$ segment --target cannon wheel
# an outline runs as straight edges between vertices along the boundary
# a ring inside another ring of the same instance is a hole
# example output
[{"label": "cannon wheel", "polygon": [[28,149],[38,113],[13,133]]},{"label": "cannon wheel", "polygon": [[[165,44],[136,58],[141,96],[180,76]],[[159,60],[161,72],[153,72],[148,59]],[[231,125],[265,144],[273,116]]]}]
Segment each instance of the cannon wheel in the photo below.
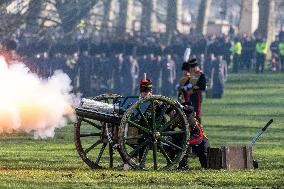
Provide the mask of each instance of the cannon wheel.
[{"label": "cannon wheel", "polygon": [[137,102],[126,111],[121,121],[119,129],[119,149],[123,159],[134,169],[155,170],[166,170],[176,168],[186,151],[189,132],[188,131],[188,122],[184,113],[179,105],[175,101],[163,96],[153,95],[143,98]]},{"label": "cannon wheel", "polygon": [[[110,168],[114,166],[114,145],[112,138],[117,127],[115,125],[107,123],[89,119],[77,115],[77,120],[74,126],[74,136],[75,144],[77,151],[82,159],[87,165],[93,169]],[[116,94],[102,94],[91,99],[95,100],[100,101],[113,104],[113,100],[121,96]],[[120,160],[120,154],[119,157]]]}]

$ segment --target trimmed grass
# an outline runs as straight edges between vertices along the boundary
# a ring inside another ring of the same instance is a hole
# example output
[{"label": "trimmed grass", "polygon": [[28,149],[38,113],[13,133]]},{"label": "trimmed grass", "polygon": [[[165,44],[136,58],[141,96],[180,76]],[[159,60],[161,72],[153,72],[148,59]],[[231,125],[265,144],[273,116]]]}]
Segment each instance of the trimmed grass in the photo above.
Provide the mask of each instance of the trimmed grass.
[{"label": "trimmed grass", "polygon": [[0,188],[171,188],[262,188],[284,188],[284,130],[283,126],[284,120],[284,74],[274,74],[268,73],[261,75],[243,73],[238,75],[231,73],[226,84],[224,99],[203,99],[202,121],[209,138],[212,147],[229,146],[240,146],[249,144],[255,133],[271,118],[275,119],[273,123],[257,142],[253,150],[254,158],[258,160],[260,169],[248,171],[206,170],[201,169],[197,159],[189,159],[192,170],[183,172],[175,171],[159,171],[155,172],[137,171],[99,170],[90,170],[79,157],[75,149],[73,138],[73,124],[69,125],[63,129],[57,130],[55,138],[46,140],[35,140],[31,135],[23,134],[0,135]]}]

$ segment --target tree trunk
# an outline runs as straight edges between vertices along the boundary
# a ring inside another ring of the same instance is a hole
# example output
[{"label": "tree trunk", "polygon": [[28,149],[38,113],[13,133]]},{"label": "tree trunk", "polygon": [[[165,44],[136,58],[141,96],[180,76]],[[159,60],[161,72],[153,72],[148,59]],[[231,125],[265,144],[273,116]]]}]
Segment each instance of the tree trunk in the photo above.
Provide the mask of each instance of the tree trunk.
[{"label": "tree trunk", "polygon": [[75,0],[64,0],[66,1],[60,0],[56,0],[56,7],[62,23],[62,25],[61,25],[66,36],[68,36],[72,34],[77,25],[80,20],[88,15],[90,11],[93,7],[99,0],[79,0],[81,1]]},{"label": "tree trunk", "polygon": [[1,16],[0,23],[1,27],[0,28],[0,36],[10,37],[17,29],[21,27],[22,23],[23,25],[25,21],[22,15],[18,14],[8,14],[6,9],[9,4],[12,3],[13,0],[0,0],[0,18]]},{"label": "tree trunk", "polygon": [[167,3],[167,13],[166,30],[166,38],[168,45],[171,41],[172,37],[177,29],[177,2],[172,0],[168,0]]},{"label": "tree trunk", "polygon": [[128,4],[129,6],[128,0],[120,0],[119,5],[119,17],[117,31],[117,35],[120,36],[124,36],[126,32],[128,12]]},{"label": "tree trunk", "polygon": [[241,14],[240,21],[238,26],[239,30],[239,33],[244,33],[251,34],[256,31],[256,30],[258,26],[259,13],[258,8],[258,0],[242,0],[241,3],[241,7],[240,16]]},{"label": "tree trunk", "polygon": [[212,0],[201,0],[199,7],[197,22],[196,27],[196,34],[201,34],[206,35],[207,33],[208,17],[210,12],[211,4]]},{"label": "tree trunk", "polygon": [[25,19],[26,21],[27,26],[28,25],[37,26],[38,24],[38,19],[40,15],[42,10],[43,10],[44,0],[32,0],[29,2],[28,9]]},{"label": "tree trunk", "polygon": [[151,21],[153,9],[153,1],[151,0],[144,0],[142,3],[142,11],[141,26],[141,30],[142,32],[146,32],[147,33],[151,31]]},{"label": "tree trunk", "polygon": [[275,0],[259,0],[259,23],[258,27],[257,32],[261,37],[266,39],[269,44],[274,38],[274,30],[275,12]]},{"label": "tree trunk", "polygon": [[108,30],[110,18],[111,6],[112,0],[105,0],[104,2],[103,0],[104,9],[103,20],[102,24],[102,28],[101,32],[103,35],[107,35],[108,34]]}]

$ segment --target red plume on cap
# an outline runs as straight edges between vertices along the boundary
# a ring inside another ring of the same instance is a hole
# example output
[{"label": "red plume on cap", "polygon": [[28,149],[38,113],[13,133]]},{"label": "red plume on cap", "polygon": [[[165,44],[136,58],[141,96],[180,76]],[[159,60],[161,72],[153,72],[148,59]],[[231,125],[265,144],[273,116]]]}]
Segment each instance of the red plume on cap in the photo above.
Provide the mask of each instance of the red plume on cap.
[{"label": "red plume on cap", "polygon": [[146,73],[144,73],[144,77],[140,82],[140,92],[151,92],[152,90],[152,82],[151,80],[146,78]]}]

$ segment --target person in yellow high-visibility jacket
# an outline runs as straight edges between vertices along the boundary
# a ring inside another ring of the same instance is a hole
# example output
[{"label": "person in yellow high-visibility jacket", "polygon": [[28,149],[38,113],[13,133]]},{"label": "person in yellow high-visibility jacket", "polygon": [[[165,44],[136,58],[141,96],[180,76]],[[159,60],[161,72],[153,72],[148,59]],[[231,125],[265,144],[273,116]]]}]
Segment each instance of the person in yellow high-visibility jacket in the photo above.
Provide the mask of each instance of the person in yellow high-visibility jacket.
[{"label": "person in yellow high-visibility jacket", "polygon": [[280,68],[281,72],[284,72],[284,39],[282,39],[278,45],[279,50],[280,64]]},{"label": "person in yellow high-visibility jacket", "polygon": [[268,50],[268,46],[265,40],[264,39],[260,39],[256,44],[256,67],[255,69],[256,73],[262,72],[261,73],[264,71],[264,67],[266,56]]},{"label": "person in yellow high-visibility jacket", "polygon": [[233,57],[233,67],[232,71],[235,73],[237,73],[239,71],[240,59],[241,54],[242,50],[242,46],[240,41],[237,37],[234,41],[234,42],[230,49],[231,54]]},{"label": "person in yellow high-visibility jacket", "polygon": [[85,20],[81,19],[77,25],[77,28],[84,29],[86,26]]}]

